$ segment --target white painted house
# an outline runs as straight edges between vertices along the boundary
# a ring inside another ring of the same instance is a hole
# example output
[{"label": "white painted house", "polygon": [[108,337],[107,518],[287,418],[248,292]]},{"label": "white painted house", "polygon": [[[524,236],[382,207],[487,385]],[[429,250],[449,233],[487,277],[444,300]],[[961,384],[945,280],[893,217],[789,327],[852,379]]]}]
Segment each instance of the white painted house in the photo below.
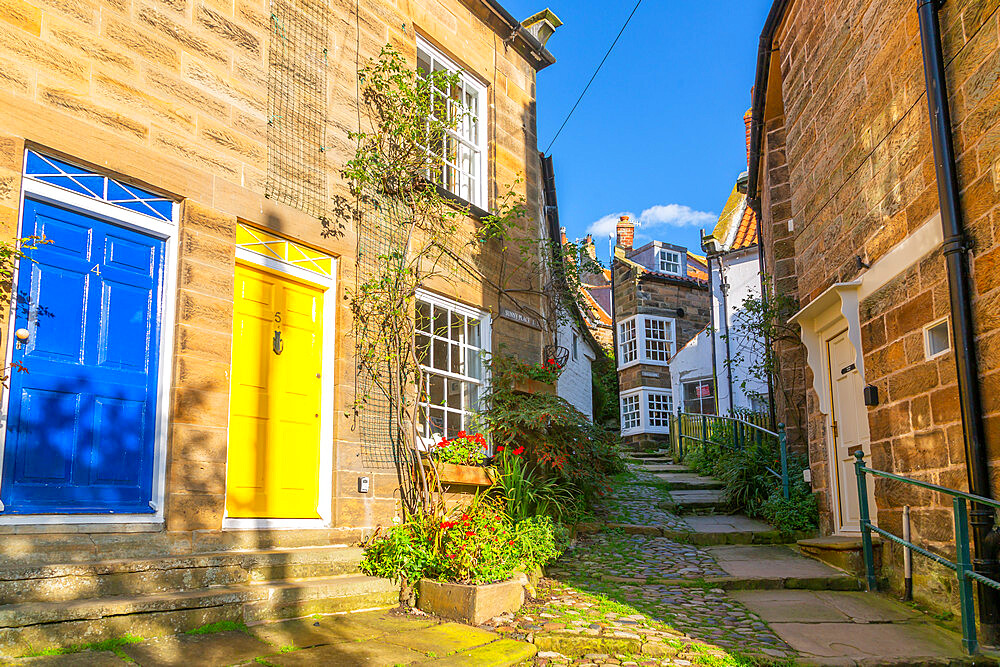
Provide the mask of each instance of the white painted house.
[{"label": "white painted house", "polygon": [[592,366],[598,355],[597,343],[589,332],[576,323],[565,322],[560,324],[557,336],[557,344],[570,350],[569,356],[557,383],[557,394],[593,421],[593,389]]},{"label": "white painted house", "polygon": [[751,410],[757,412],[769,412],[768,386],[750,369],[762,366],[765,343],[747,329],[748,315],[744,302],[749,298],[760,298],[761,290],[757,222],[745,196],[746,174],[742,174],[736,183],[713,231],[702,239],[703,250],[707,253],[712,304],[712,319],[710,325],[676,354],[670,361],[671,380],[675,404],[687,412],[715,412],[728,415],[733,410]]}]

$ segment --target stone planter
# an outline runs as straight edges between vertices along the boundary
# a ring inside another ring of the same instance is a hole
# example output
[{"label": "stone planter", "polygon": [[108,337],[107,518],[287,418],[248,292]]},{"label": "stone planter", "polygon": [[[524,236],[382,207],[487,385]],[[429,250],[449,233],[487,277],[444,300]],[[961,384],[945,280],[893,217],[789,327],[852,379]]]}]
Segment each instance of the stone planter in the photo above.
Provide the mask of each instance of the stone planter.
[{"label": "stone planter", "polygon": [[512,579],[492,584],[480,585],[471,585],[436,581],[428,579],[421,579],[418,586],[418,608],[425,612],[473,625],[479,625],[490,619],[503,613],[517,611],[523,605],[525,597],[524,588],[528,578],[522,573],[516,573]]},{"label": "stone planter", "polygon": [[[492,486],[494,482],[492,474],[492,469],[481,466],[472,466],[452,464],[438,462],[436,466],[440,481],[444,484],[453,484],[473,486]],[[429,474],[433,468],[429,461],[422,461],[425,471]]]},{"label": "stone planter", "polygon": [[547,383],[529,378],[515,383],[514,390],[521,393],[538,394],[543,394],[556,395],[556,387],[554,383]]}]

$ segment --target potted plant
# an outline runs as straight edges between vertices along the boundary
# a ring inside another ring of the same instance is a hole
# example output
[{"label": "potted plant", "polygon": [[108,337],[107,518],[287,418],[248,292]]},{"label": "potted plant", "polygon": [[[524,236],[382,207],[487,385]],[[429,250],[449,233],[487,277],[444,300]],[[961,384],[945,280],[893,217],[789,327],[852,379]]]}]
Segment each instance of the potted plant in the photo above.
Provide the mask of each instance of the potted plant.
[{"label": "potted plant", "polygon": [[514,374],[514,390],[526,393],[556,394],[555,384],[564,367],[554,358],[550,357],[537,364],[531,364],[523,362],[518,363]]},{"label": "potted plant", "polygon": [[516,523],[507,515],[501,500],[479,495],[469,505],[438,516],[415,517],[408,522],[376,535],[366,545],[361,567],[368,574],[402,579],[404,592],[415,585],[417,596],[416,606],[426,612],[476,625],[502,613],[516,611],[523,604],[528,578],[524,573],[533,571],[558,557],[555,526],[551,518],[533,516]]},{"label": "potted plant", "polygon": [[[489,445],[482,433],[468,434],[461,430],[453,439],[443,438],[437,443],[432,453],[436,458],[436,470],[439,480],[444,483],[478,486],[491,486],[494,481],[489,469],[484,466]],[[426,469],[431,470],[430,462],[425,459],[423,463]]]}]

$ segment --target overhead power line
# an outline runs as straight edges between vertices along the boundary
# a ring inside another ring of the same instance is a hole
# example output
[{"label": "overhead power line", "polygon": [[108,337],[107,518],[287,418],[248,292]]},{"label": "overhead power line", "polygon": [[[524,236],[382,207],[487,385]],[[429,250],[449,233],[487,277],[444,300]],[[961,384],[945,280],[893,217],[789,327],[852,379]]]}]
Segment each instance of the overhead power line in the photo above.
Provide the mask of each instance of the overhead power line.
[{"label": "overhead power line", "polygon": [[643,0],[638,0],[630,14],[594,72],[590,79],[557,131],[544,153],[547,154],[566,125],[583,98],[607,59],[618,42]]}]

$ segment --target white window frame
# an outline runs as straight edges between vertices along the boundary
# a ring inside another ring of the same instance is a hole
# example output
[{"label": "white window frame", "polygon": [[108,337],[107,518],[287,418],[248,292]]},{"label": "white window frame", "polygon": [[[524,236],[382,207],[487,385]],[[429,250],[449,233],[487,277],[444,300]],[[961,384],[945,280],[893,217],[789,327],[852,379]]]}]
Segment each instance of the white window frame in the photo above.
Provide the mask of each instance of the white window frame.
[{"label": "white window frame", "polygon": [[[946,354],[952,350],[952,341],[951,330],[949,325],[949,318],[946,316],[924,326],[923,331],[925,359],[930,360],[936,359]],[[932,354],[931,347],[931,330],[941,325],[945,325],[946,329],[948,341],[947,347]]]},{"label": "white window frame", "polygon": [[[416,300],[426,302],[438,307],[444,308],[467,317],[477,318],[480,323],[480,350],[483,355],[489,355],[492,351],[492,321],[489,313],[424,290],[419,288],[416,292]],[[426,371],[433,374],[465,382],[472,380],[470,376],[456,374],[427,366],[421,365],[421,371]],[[490,381],[487,365],[484,358],[479,383],[481,399],[488,390]],[[426,449],[432,446],[440,439],[432,433],[431,437],[421,436],[422,443]],[[419,402],[418,408],[429,407],[429,403]]]},{"label": "white window frame", "polygon": [[[659,249],[657,256],[657,264],[658,272],[673,275],[682,275],[684,265],[681,253],[678,251],[667,249]],[[676,270],[671,270],[664,267],[668,264],[677,266]],[[670,260],[671,255],[676,260]]]},{"label": "white window frame", "polygon": [[[422,52],[430,58],[432,71],[436,62],[450,72],[459,74],[462,85],[477,92],[479,103],[478,113],[475,118],[478,125],[478,141],[474,142],[454,131],[447,131],[448,137],[473,151],[473,163],[470,174],[476,179],[475,187],[468,197],[464,196],[461,185],[456,192],[441,184],[449,192],[481,208],[486,208],[488,188],[488,147],[487,140],[489,117],[489,109],[487,93],[487,87],[422,37],[417,34],[416,43],[418,53]],[[461,171],[456,161],[455,168],[461,175]],[[434,157],[444,159],[443,155]],[[462,124],[468,123],[467,118]]]},{"label": "white window frame", "polygon": [[[675,355],[677,350],[676,331],[676,323],[674,318],[646,315],[637,315],[624,319],[618,323],[618,345],[616,358],[619,370],[640,364],[659,366],[668,366],[670,358]],[[647,322],[663,322],[668,324],[670,334],[670,347],[667,359],[660,360],[650,358],[647,347],[646,326]],[[635,359],[624,360],[622,350],[623,342],[634,342],[623,340],[623,333],[627,326],[634,327]]]},{"label": "white window frame", "polygon": [[[621,432],[623,436],[635,434],[642,432],[643,416],[643,403],[641,395],[636,391],[623,392],[620,396],[619,405]],[[626,400],[636,398],[636,402],[638,421],[633,427],[626,424],[625,411]]]},{"label": "white window frame", "polygon": [[[619,406],[621,426],[621,435],[625,436],[641,434],[670,434],[669,422],[665,425],[653,425],[650,413],[650,397],[654,395],[666,397],[667,403],[667,414],[673,414],[674,409],[672,389],[668,388],[641,386],[621,392]],[[623,409],[625,398],[638,397],[639,417],[639,422],[637,426],[626,428]]]},{"label": "white window frame", "polygon": [[[623,320],[618,323],[617,350],[616,357],[619,369],[626,368],[639,362],[639,336],[638,327],[634,317]],[[626,338],[626,329],[629,329],[630,338]],[[625,359],[626,355],[631,358]]]}]

